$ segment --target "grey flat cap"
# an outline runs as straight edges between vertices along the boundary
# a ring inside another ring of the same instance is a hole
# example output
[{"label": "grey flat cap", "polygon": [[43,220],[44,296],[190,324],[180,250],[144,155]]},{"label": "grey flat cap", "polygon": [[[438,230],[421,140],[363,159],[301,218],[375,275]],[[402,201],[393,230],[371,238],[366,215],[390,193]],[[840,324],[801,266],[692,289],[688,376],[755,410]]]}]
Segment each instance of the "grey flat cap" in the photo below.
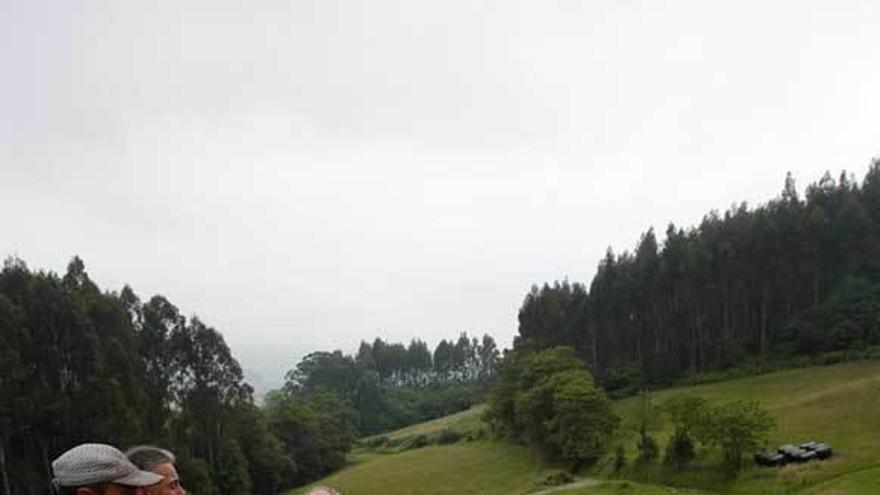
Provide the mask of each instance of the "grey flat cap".
[{"label": "grey flat cap", "polygon": [[158,483],[164,478],[159,474],[139,470],[121,451],[109,445],[101,444],[82,444],[67,451],[53,461],[52,466],[55,484],[67,487],[77,487],[105,483],[114,483],[122,485],[139,487],[150,486]]}]

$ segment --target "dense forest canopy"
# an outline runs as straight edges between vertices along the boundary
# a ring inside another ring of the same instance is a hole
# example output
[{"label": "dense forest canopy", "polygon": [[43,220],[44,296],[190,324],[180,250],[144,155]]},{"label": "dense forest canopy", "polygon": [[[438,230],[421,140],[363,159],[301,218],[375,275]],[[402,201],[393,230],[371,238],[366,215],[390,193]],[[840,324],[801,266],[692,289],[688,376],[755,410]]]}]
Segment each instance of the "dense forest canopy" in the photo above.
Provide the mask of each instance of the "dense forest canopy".
[{"label": "dense forest canopy", "polygon": [[880,343],[880,161],[874,160],[861,183],[843,171],[835,181],[829,172],[808,187],[801,198],[789,173],[780,196],[754,209],[738,204],[722,214],[710,211],[698,226],[686,229],[670,224],[661,243],[652,228],[644,233],[633,251],[616,254],[609,248],[589,285],[565,281],[531,288],[519,312],[519,334],[514,341],[517,348],[544,349],[561,345],[572,346],[608,389],[634,389],[644,385],[669,383],[684,375],[737,365],[747,360],[768,360],[862,348]]},{"label": "dense forest canopy", "polygon": [[347,355],[338,350],[331,352],[316,352],[308,355],[293,369],[287,373],[284,389],[272,393],[272,398],[282,394],[292,397],[308,397],[315,394],[330,391],[344,400],[356,415],[360,433],[366,435],[378,433],[459,411],[468,407],[481,399],[497,367],[499,352],[493,338],[487,334],[481,339],[471,338],[464,331],[456,341],[440,340],[432,354],[424,341],[413,339],[408,346],[376,338],[372,343],[362,342],[356,355]]},{"label": "dense forest canopy", "polygon": [[491,336],[470,339],[465,332],[455,341],[442,340],[432,353],[424,342],[416,339],[406,346],[377,339],[372,343],[362,343],[356,357],[338,351],[311,353],[288,373],[285,388],[269,393],[265,407],[258,406],[238,364],[220,333],[195,316],[187,318],[166,298],[157,294],[144,303],[128,285],[118,292],[104,292],[90,279],[81,259],[74,257],[62,278],[51,272],[31,271],[20,258],[7,258],[0,273],[0,488],[2,495],[47,493],[51,489],[49,463],[61,452],[81,442],[106,442],[123,448],[140,443],[156,443],[178,453],[180,470],[189,492],[198,495],[228,495],[242,493],[273,495],[281,488],[306,483],[341,467],[356,437],[430,419],[466,408],[479,399],[498,361],[498,350]]}]

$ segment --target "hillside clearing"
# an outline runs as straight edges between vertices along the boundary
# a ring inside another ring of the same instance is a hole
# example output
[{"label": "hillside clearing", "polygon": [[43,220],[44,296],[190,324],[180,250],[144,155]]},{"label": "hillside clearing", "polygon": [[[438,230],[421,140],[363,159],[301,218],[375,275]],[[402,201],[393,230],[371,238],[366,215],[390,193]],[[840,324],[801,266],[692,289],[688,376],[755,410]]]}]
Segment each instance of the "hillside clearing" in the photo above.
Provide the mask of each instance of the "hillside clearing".
[{"label": "hillside clearing", "polygon": [[[595,495],[626,493],[634,495],[693,493],[766,494],[834,495],[843,493],[856,495],[880,493],[880,414],[880,362],[860,362],[830,366],[789,370],[723,382],[663,390],[653,394],[654,403],[659,405],[669,398],[687,394],[699,395],[711,401],[741,399],[757,400],[778,418],[772,444],[818,440],[832,444],[836,454],[831,460],[776,468],[748,467],[735,478],[726,477],[718,468],[719,460],[714,452],[703,452],[700,460],[681,472],[670,471],[657,463],[647,466],[634,466],[635,434],[630,428],[637,404],[636,397],[615,401],[614,408],[623,420],[623,428],[616,441],[624,444],[630,460],[622,472],[613,473],[609,456],[593,468],[580,473],[582,478],[617,479],[598,486],[566,489],[558,493]],[[453,445],[429,447],[392,454],[382,454],[359,451],[352,456],[358,462],[318,483],[336,487],[346,494],[394,493],[431,495],[452,493],[523,494],[540,490],[539,482],[546,466],[537,466],[530,451],[522,447],[496,441],[462,442]],[[468,430],[480,428],[481,407],[386,434],[390,438],[403,438],[414,435],[429,435],[445,428]],[[669,424],[663,424],[653,433],[663,445],[671,432]],[[622,482],[619,478],[628,478],[634,481]]]}]

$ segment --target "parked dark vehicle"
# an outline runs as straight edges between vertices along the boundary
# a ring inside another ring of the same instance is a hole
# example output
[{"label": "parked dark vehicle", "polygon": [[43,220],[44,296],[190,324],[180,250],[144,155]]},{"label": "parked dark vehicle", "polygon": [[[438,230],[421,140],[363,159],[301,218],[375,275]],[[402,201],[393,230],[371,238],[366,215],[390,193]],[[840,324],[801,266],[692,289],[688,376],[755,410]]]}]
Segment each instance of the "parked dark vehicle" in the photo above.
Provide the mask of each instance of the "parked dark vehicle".
[{"label": "parked dark vehicle", "polygon": [[815,452],[809,451],[790,444],[782,445],[778,450],[779,453],[785,456],[786,460],[792,462],[806,462],[817,457],[816,456]]},{"label": "parked dark vehicle", "polygon": [[763,466],[781,466],[785,464],[785,456],[782,454],[771,452],[759,452],[754,454],[754,459],[757,464]]},{"label": "parked dark vehicle", "polygon": [[808,441],[797,446],[792,444],[785,444],[779,447],[776,452],[758,452],[754,454],[754,459],[757,464],[763,466],[778,466],[786,464],[788,462],[805,462],[815,459],[823,460],[831,457],[833,454],[831,447],[824,443],[813,441]]},{"label": "parked dark vehicle", "polygon": [[816,458],[824,460],[825,459],[830,458],[833,454],[831,447],[826,444],[822,443],[812,442],[808,442],[810,443],[800,445],[802,449],[808,450],[814,453]]}]

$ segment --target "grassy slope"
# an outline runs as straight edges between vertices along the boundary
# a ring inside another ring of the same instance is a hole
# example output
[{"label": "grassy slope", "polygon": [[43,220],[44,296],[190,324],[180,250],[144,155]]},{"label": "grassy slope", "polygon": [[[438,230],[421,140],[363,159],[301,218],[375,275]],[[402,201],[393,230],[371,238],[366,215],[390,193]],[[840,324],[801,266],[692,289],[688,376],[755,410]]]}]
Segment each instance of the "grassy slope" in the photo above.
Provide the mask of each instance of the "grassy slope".
[{"label": "grassy slope", "polygon": [[389,455],[374,455],[323,480],[319,484],[333,487],[346,495],[394,493],[402,495],[415,494],[493,494],[504,495],[522,493],[533,485],[533,480],[539,473],[528,451],[520,447],[498,442],[466,442],[440,447],[435,446]]},{"label": "grassy slope", "polygon": [[[772,444],[797,443],[813,439],[832,444],[837,455],[833,460],[788,466],[781,469],[749,468],[732,481],[717,469],[718,460],[709,454],[684,473],[671,473],[660,468],[644,469],[631,466],[623,475],[633,478],[683,486],[696,486],[726,493],[758,494],[799,493],[810,487],[830,481],[829,489],[836,483],[845,483],[856,473],[867,481],[880,482],[880,470],[866,471],[880,466],[880,362],[864,362],[784,371],[762,376],[712,384],[661,391],[654,395],[654,403],[659,404],[671,397],[684,394],[696,394],[711,400],[755,399],[773,413],[778,421]],[[631,418],[637,405],[635,397],[615,403],[618,413],[625,418]],[[656,435],[662,445],[671,432],[668,424],[662,426]],[[880,484],[876,484],[869,491],[860,491],[855,487],[845,493],[880,493]],[[624,443],[633,456],[635,439],[631,434]],[[610,475],[607,467],[597,469],[597,474]]]},{"label": "grassy slope", "polygon": [[379,436],[384,436],[391,439],[398,439],[422,434],[429,435],[444,429],[448,429],[464,433],[469,431],[478,429],[480,426],[480,416],[485,409],[485,405],[477,405],[467,410],[456,413],[440,418],[422,423],[415,424],[383,435],[378,435],[364,439],[365,440]]},{"label": "grassy slope", "polygon": [[[698,394],[710,400],[757,399],[777,417],[777,428],[773,443],[797,442],[815,439],[831,443],[838,455],[832,460],[776,469],[749,467],[735,479],[727,478],[718,468],[718,459],[708,452],[693,466],[681,473],[670,472],[657,465],[647,468],[630,465],[621,474],[612,474],[608,460],[581,475],[587,476],[631,478],[644,483],[693,487],[720,493],[743,494],[769,494],[802,493],[806,495],[861,494],[880,493],[880,361],[793,370],[725,382],[666,390],[654,394],[655,405],[678,394]],[[381,493],[418,494],[477,493],[520,494],[532,491],[542,472],[526,449],[498,442],[478,441],[439,447],[430,447],[389,455],[355,452],[353,465],[323,480],[321,484],[337,487],[346,495]],[[388,438],[399,438],[420,434],[430,434],[444,428],[466,431],[478,429],[481,408],[474,409],[387,434]],[[631,483],[610,482],[599,486],[559,492],[566,494],[618,494],[645,495],[687,493],[660,486]],[[635,398],[615,402],[614,407],[628,424],[637,404]],[[634,456],[634,435],[620,436],[630,456]],[[661,425],[655,434],[662,445],[669,434],[670,425]]]},{"label": "grassy slope", "polygon": [[651,485],[627,482],[606,482],[596,486],[558,492],[562,495],[697,495],[699,492],[663,486]]}]

